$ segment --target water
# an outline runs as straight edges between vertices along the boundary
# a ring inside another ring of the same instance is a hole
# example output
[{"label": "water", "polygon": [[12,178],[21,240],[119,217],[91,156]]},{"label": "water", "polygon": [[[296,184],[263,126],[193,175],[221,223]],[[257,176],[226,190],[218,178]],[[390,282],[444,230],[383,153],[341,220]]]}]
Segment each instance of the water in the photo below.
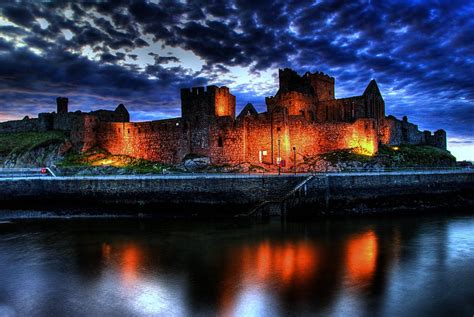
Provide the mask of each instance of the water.
[{"label": "water", "polygon": [[0,223],[0,316],[197,316],[305,316],[309,315],[332,316],[472,316],[474,312],[474,216],[444,216],[435,218],[425,217],[338,220],[282,224],[278,221],[264,224],[236,223],[166,223],[132,220],[49,221],[16,224]]}]

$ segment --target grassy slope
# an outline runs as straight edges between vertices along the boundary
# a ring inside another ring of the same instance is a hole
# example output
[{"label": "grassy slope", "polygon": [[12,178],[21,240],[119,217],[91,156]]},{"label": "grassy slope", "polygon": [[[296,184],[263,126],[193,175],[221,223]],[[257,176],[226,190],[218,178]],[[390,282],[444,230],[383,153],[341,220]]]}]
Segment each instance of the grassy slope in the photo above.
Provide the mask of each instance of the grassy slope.
[{"label": "grassy slope", "polygon": [[363,163],[377,163],[383,166],[390,167],[405,167],[424,166],[428,167],[433,166],[455,166],[456,158],[447,151],[437,148],[429,146],[407,145],[401,145],[396,147],[388,146],[380,146],[378,154],[375,156],[367,156],[354,153],[348,150],[335,151],[321,155],[320,157],[327,161],[334,164],[340,162],[346,162],[355,161]]},{"label": "grassy slope", "polygon": [[84,153],[76,154],[70,154],[57,166],[64,167],[77,167],[100,166],[110,166],[123,168],[131,170],[137,173],[162,173],[163,169],[167,168],[169,170],[171,167],[159,163],[131,157],[124,155],[113,155],[106,151],[101,149],[93,149]]},{"label": "grassy slope", "polygon": [[39,147],[63,142],[66,138],[65,133],[58,131],[50,131],[48,132],[40,132],[42,133],[34,132],[10,133],[6,133],[0,134],[0,155],[5,156],[11,153],[20,153],[32,150]]}]

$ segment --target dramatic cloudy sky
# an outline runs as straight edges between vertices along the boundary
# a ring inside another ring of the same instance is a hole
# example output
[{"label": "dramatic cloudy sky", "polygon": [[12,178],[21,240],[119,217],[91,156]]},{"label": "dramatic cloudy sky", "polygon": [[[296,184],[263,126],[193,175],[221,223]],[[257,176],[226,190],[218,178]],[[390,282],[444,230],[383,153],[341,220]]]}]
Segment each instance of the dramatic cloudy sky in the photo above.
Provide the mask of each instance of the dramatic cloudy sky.
[{"label": "dramatic cloudy sky", "polygon": [[277,68],[291,67],[300,72],[319,70],[336,77],[336,97],[360,95],[373,77],[377,80],[386,101],[387,113],[399,117],[406,115],[422,129],[446,129],[449,139],[449,149],[461,159],[474,159],[474,1],[433,1],[294,1],[290,0],[256,1],[192,1],[109,1],[59,3],[17,2],[2,0],[0,6],[0,121],[21,118],[25,115],[33,116],[40,111],[55,111],[55,97],[61,95],[70,97],[70,109],[90,110],[99,107],[111,109],[121,102],[128,107],[135,121],[180,116],[179,88],[210,84],[227,85],[237,97],[238,111],[249,101],[264,111],[264,98],[277,92]]}]

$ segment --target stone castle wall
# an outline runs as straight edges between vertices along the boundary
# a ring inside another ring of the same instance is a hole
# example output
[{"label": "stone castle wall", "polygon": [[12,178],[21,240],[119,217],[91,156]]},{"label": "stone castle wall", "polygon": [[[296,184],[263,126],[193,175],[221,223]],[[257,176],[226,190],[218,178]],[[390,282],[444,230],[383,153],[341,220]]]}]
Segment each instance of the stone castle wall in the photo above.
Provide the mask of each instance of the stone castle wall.
[{"label": "stone castle wall", "polygon": [[37,119],[28,119],[0,124],[0,132],[14,132],[60,130],[70,132],[71,140],[76,150],[85,151],[95,147],[100,147],[113,154],[121,154],[166,163],[179,163],[188,153],[208,156],[213,164],[236,164],[244,162],[263,165],[275,165],[283,159],[287,167],[293,165],[295,150],[297,155],[297,164],[305,157],[342,149],[354,149],[359,153],[371,155],[377,152],[379,144],[397,145],[402,144],[427,144],[446,149],[446,134],[442,129],[432,134],[428,131],[421,132],[416,125],[409,123],[407,119],[399,120],[391,116],[385,118],[385,103],[375,80],[371,81],[362,95],[343,99],[334,99],[334,78],[322,73],[306,73],[302,77],[290,69],[280,70],[280,88],[275,96],[266,98],[267,112],[258,114],[249,104],[236,119],[235,112],[236,100],[227,87],[208,86],[181,89],[182,118],[133,123],[125,106],[120,105],[113,111],[100,110],[88,113],[68,112],[67,98],[57,98],[58,113],[41,113]]},{"label": "stone castle wall", "polygon": [[424,144],[425,140],[423,132],[419,131],[417,125],[410,123],[406,120],[399,120],[392,116],[389,116],[383,121],[381,131],[382,131],[381,142],[384,144],[392,145],[409,144]]},{"label": "stone castle wall", "polygon": [[21,120],[9,121],[0,123],[0,133],[10,133],[31,132],[39,132],[40,130],[39,119],[36,118],[32,119],[26,119]]},{"label": "stone castle wall", "polygon": [[279,94],[273,97],[268,97],[265,99],[267,106],[268,112],[272,112],[278,107],[283,107],[288,109],[288,115],[299,115],[304,114],[309,120],[315,120],[316,101],[314,97],[297,91],[292,91]]},{"label": "stone castle wall", "polygon": [[135,123],[120,123],[102,122],[91,116],[85,116],[81,123],[76,125],[71,135],[73,142],[80,150],[85,151],[94,147],[99,147],[113,154],[121,154],[166,163],[179,163],[188,153],[199,154],[210,157],[213,164],[236,164],[247,162],[258,165],[277,164],[278,158],[285,161],[288,166],[292,165],[294,156],[293,147],[297,150],[297,162],[301,162],[304,156],[310,156],[335,150],[353,148],[360,153],[371,154],[377,152],[377,134],[374,119],[360,119],[352,123],[345,122],[329,123],[311,123],[302,116],[290,116],[284,113],[264,113],[238,120],[227,117],[219,117],[211,126],[204,128],[184,125],[181,119],[173,119],[158,121]]},{"label": "stone castle wall", "polygon": [[96,135],[96,146],[104,149],[113,154],[121,154],[144,159],[166,163],[170,163],[179,162],[185,155],[184,151],[186,142],[179,119],[170,119],[170,120],[133,123],[117,123],[99,122],[98,129]]}]

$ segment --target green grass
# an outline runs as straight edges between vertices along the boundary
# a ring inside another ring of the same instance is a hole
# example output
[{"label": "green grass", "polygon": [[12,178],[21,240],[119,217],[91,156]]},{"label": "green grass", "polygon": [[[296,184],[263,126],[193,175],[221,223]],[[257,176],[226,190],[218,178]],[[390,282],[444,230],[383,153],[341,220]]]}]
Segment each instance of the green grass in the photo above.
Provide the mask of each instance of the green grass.
[{"label": "green grass", "polygon": [[333,164],[341,162],[379,163],[377,164],[388,167],[409,167],[424,166],[428,167],[441,166],[455,166],[456,158],[447,151],[432,146],[410,145],[391,146],[381,145],[376,156],[369,156],[357,154],[350,150],[342,150],[325,153],[318,157]]},{"label": "green grass", "polygon": [[319,157],[333,164],[340,162],[347,162],[352,161],[367,162],[372,161],[373,157],[365,155],[355,153],[350,149],[344,149],[346,150],[341,150],[325,153],[320,155]]},{"label": "green grass", "polygon": [[140,174],[153,173],[162,173],[166,169],[171,171],[172,167],[165,164],[132,157],[124,155],[114,155],[100,148],[96,148],[83,153],[72,153],[66,156],[64,160],[57,165],[61,167],[86,167],[109,166],[126,169]]},{"label": "green grass", "polygon": [[396,147],[386,146],[380,146],[378,156],[382,158],[386,157],[389,158],[392,163],[397,166],[454,166],[456,162],[456,158],[449,152],[435,147],[430,146],[408,145],[401,145]]},{"label": "green grass", "polygon": [[4,133],[0,134],[0,155],[7,155],[11,153],[21,153],[52,144],[62,143],[66,139],[66,135],[60,131],[50,131],[46,132],[33,132],[11,133]]}]

